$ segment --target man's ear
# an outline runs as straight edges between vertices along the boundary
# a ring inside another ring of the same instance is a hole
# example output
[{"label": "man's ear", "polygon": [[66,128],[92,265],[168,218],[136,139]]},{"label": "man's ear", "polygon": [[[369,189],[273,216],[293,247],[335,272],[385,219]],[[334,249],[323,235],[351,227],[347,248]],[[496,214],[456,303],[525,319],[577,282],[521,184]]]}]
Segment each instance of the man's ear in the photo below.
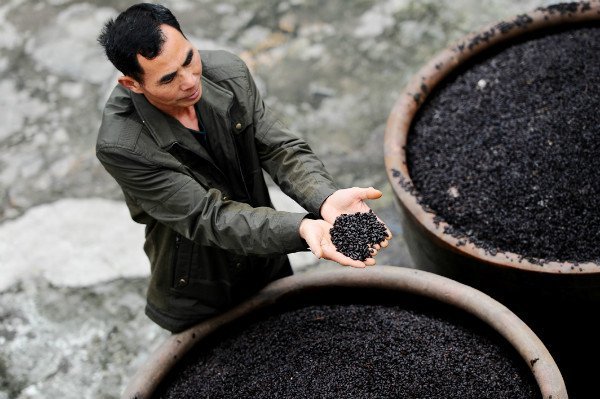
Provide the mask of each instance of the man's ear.
[{"label": "man's ear", "polygon": [[142,88],[140,83],[136,80],[131,77],[127,76],[122,76],[118,78],[118,83],[122,85],[124,87],[131,90],[132,91],[139,94],[142,94]]}]

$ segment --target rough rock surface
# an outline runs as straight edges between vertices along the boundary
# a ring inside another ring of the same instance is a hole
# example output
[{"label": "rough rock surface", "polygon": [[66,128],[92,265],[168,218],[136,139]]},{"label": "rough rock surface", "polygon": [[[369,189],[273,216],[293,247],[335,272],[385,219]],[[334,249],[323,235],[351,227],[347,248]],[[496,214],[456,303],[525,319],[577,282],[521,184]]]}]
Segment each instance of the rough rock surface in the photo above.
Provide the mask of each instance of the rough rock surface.
[{"label": "rough rock surface", "polygon": [[[143,316],[146,262],[139,246],[140,226],[121,216],[124,211],[120,190],[95,159],[94,144],[103,103],[118,76],[95,41],[103,22],[133,2],[122,0],[94,1],[64,0],[5,0],[0,3],[0,180],[0,399],[59,398],[117,398],[131,374],[166,334]],[[405,83],[435,53],[468,32],[498,20],[552,3],[544,0],[463,0],[443,2],[432,0],[366,0],[361,2],[302,0],[175,0],[163,2],[174,10],[189,38],[201,49],[224,48],[242,56],[250,65],[267,102],[283,115],[287,125],[307,139],[341,186],[374,186],[384,191],[384,197],[372,204],[376,213],[387,223],[395,237],[377,257],[378,264],[410,265],[383,165],[383,133],[388,113]],[[293,254],[295,269],[305,272],[334,265]],[[115,265],[115,252],[127,265]]]}]

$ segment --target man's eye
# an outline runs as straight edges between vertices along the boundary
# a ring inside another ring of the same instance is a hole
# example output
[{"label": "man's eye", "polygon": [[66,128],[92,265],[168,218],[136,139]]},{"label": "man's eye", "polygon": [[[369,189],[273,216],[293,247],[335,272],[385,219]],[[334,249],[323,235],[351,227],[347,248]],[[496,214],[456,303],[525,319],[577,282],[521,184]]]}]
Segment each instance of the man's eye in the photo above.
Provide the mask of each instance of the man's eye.
[{"label": "man's eye", "polygon": [[175,78],[176,77],[176,73],[172,73],[162,77],[159,82],[162,85],[171,83]]}]

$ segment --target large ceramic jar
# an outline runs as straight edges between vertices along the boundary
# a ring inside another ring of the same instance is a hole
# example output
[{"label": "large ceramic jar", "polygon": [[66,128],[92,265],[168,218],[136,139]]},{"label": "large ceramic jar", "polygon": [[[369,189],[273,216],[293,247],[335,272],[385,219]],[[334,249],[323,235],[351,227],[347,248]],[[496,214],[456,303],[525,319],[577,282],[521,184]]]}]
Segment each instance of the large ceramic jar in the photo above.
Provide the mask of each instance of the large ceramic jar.
[{"label": "large ceramic jar", "polygon": [[[480,131],[495,131],[506,143],[513,144],[534,129],[545,130],[549,125],[542,127],[535,125],[545,113],[562,113],[566,104],[557,109],[528,108],[530,99],[539,100],[539,104],[550,103],[544,96],[559,96],[570,88],[546,90],[550,85],[564,81],[556,74],[561,65],[553,65],[545,57],[554,56],[556,48],[542,49],[536,57],[530,57],[530,68],[538,68],[539,83],[524,77],[521,86],[499,100],[497,108],[472,118],[473,114],[494,106],[484,102],[493,97],[493,90],[507,90],[500,83],[483,76],[472,81],[469,90],[447,89],[452,85],[464,84],[471,71],[513,68],[525,59],[515,59],[516,46],[523,50],[529,43],[563,33],[567,39],[580,34],[588,35],[597,44],[600,28],[600,1],[555,4],[493,24],[463,38],[431,59],[410,81],[391,111],[386,128],[384,148],[386,171],[402,216],[403,231],[416,267],[443,275],[480,289],[508,306],[534,328],[551,350],[565,375],[570,394],[581,388],[583,397],[595,391],[593,371],[586,366],[584,353],[593,357],[600,353],[593,331],[592,315],[600,302],[600,257],[593,255],[589,259],[575,260],[580,254],[577,237],[567,244],[573,250],[569,259],[561,259],[552,255],[532,256],[522,243],[546,239],[534,230],[526,239],[512,238],[514,247],[496,247],[493,227],[505,220],[515,220],[515,208],[504,207],[502,193],[479,186],[482,193],[475,204],[467,202],[454,206],[462,199],[464,186],[475,187],[478,179],[485,173],[503,177],[512,166],[511,173],[521,179],[520,170],[509,163],[520,159],[526,150],[505,154],[500,162],[494,160],[494,154],[507,150],[490,136],[476,135]],[[448,171],[438,164],[443,139],[438,139],[437,146],[430,146],[430,154],[411,150],[411,139],[425,119],[439,131],[457,129],[456,116],[463,104],[471,104],[470,115],[461,114],[475,133],[454,150],[466,155],[483,142],[483,148],[490,152],[479,154],[472,169],[461,165],[461,174],[440,193],[447,201],[435,209],[423,192],[428,178],[436,173],[441,180]],[[467,214],[488,200],[494,202],[491,210],[505,216],[488,219],[490,210],[476,216],[480,225],[488,225],[487,239],[480,239],[476,230],[448,223],[449,217],[440,217],[448,208]],[[576,226],[576,219],[564,219],[560,225],[546,228],[566,231],[564,236],[557,235],[556,247],[566,245],[566,232],[576,231],[593,246],[597,227]],[[573,48],[587,73],[597,67],[593,59],[598,52],[592,47]],[[568,188],[568,198],[575,198],[572,203],[562,203],[561,215],[571,213],[579,200],[574,194],[586,195],[589,181],[583,181],[582,187]],[[432,173],[417,184],[414,180],[416,159],[432,158]],[[596,79],[588,92],[585,80],[581,90],[572,95],[578,101],[597,101],[599,89]],[[558,123],[554,118],[551,133],[560,135],[570,124],[582,122],[566,118]],[[592,121],[585,129],[593,138],[599,134],[596,112],[591,111]],[[585,143],[567,149],[574,160],[590,149]],[[529,219],[516,220],[520,233],[527,234]],[[545,198],[539,198],[533,205],[541,210],[549,204]],[[454,92],[455,101],[439,101],[439,97]],[[551,186],[560,188],[563,181],[560,175]],[[577,168],[564,172],[575,175],[585,173]],[[542,174],[548,171],[542,167],[528,171]],[[567,168],[569,163],[560,161],[556,167]],[[549,137],[545,142],[549,148],[554,143]],[[450,108],[438,113],[440,104]],[[532,109],[531,115],[522,115],[526,109]],[[534,178],[531,190],[538,190]],[[536,87],[545,89],[535,93]],[[522,193],[534,197],[535,193]]]},{"label": "large ceramic jar", "polygon": [[[325,304],[355,308],[366,303],[372,306],[382,305],[417,310],[421,313],[433,312],[461,325],[469,318],[475,320],[507,344],[505,351],[514,352],[518,364],[535,387],[532,398],[557,399],[568,398],[561,372],[545,346],[526,324],[507,308],[487,295],[470,287],[438,275],[418,270],[389,266],[379,266],[366,269],[342,269],[291,276],[274,282],[245,302],[223,314],[170,337],[147,360],[132,379],[122,398],[148,399],[154,397],[179,397],[166,394],[164,385],[174,378],[192,378],[195,371],[217,376],[215,381],[200,380],[191,384],[192,388],[204,392],[221,392],[232,397],[248,395],[248,385],[265,384],[265,378],[284,374],[289,376],[262,387],[260,397],[274,397],[277,390],[296,392],[305,388],[291,385],[312,384],[310,397],[331,397],[314,390],[326,390],[328,385],[344,379],[352,369],[360,371],[334,388],[341,394],[380,388],[374,385],[385,383],[399,395],[404,393],[388,378],[379,381],[374,375],[382,364],[391,360],[387,354],[409,337],[407,331],[394,330],[393,326],[400,326],[394,312],[388,313],[377,323],[385,328],[370,342],[361,325],[370,318],[340,323],[346,340],[356,339],[357,345],[345,352],[335,353],[345,366],[325,380],[315,387],[311,379],[301,379],[310,371],[320,378],[320,374],[332,369],[330,364],[319,363],[336,340],[326,336],[317,347],[305,347],[299,352],[295,345],[282,349],[279,342],[286,339],[274,328],[263,330],[254,345],[237,345],[231,338],[219,347],[221,336],[232,337],[228,332],[234,325],[238,339],[243,339],[244,331],[249,330],[256,315],[266,316],[280,314],[288,309],[298,310],[306,306],[317,306],[319,310],[301,323],[297,330],[288,330],[287,334],[294,335],[298,345],[318,333],[317,328],[307,328],[306,323],[326,324],[330,318]],[[394,369],[404,369],[401,378],[419,366],[441,370],[453,355],[424,350],[422,358],[409,356],[403,349],[399,358],[382,368],[394,374]],[[213,361],[202,360],[196,368],[181,367],[206,350],[210,353],[233,353],[238,361],[221,362],[217,367]],[[393,346],[389,350],[376,352],[368,359],[353,364],[353,360],[372,348],[374,344],[385,340]],[[423,348],[430,348],[436,339],[446,342],[449,337],[445,331],[441,336],[422,334],[413,335]],[[468,364],[462,364],[447,372],[446,381],[461,379],[468,386],[474,384],[474,378],[460,378],[460,369]],[[453,391],[448,397],[477,397],[478,394]],[[257,344],[270,353],[256,353],[249,356],[239,352],[255,350]],[[438,390],[436,379],[427,374],[429,389]],[[239,373],[252,374],[257,364],[260,369],[255,378],[241,377]],[[485,389],[497,378],[485,375]],[[491,368],[482,367],[475,372],[494,374]],[[220,391],[219,384],[227,385],[230,391]],[[420,388],[420,381],[414,380],[408,384]],[[479,353],[472,358],[479,362],[484,355]],[[415,319],[404,326],[411,330]],[[500,392],[505,388],[504,384],[496,383]],[[206,349],[215,345],[221,349],[213,351]],[[436,356],[434,363],[427,357]],[[328,323],[335,329],[338,323]],[[480,350],[475,344],[470,350]],[[388,339],[399,335],[400,340]],[[276,366],[269,369],[271,360]],[[194,384],[213,384],[203,387]],[[290,360],[281,364],[281,358]]]}]

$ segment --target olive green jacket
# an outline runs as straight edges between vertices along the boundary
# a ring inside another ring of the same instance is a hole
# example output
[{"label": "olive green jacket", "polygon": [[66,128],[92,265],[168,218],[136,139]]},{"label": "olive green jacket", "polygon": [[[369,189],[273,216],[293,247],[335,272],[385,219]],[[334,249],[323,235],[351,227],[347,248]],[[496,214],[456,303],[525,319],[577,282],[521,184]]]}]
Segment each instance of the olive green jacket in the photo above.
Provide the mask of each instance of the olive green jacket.
[{"label": "olive green jacket", "polygon": [[105,107],[96,147],[98,159],[121,187],[133,221],[146,224],[144,249],[151,263],[151,276],[147,296],[146,314],[159,325],[171,331],[178,331],[227,309],[273,280],[292,273],[286,254],[308,249],[298,232],[300,222],[307,214],[273,210],[263,172],[263,168],[285,192],[316,218],[324,200],[337,189],[331,178],[305,141],[290,133],[265,105],[245,64],[238,57],[223,51],[202,51],[202,97],[196,107],[209,138],[210,153],[175,119],[163,113],[150,104],[145,97],[118,86],[114,89]]}]

